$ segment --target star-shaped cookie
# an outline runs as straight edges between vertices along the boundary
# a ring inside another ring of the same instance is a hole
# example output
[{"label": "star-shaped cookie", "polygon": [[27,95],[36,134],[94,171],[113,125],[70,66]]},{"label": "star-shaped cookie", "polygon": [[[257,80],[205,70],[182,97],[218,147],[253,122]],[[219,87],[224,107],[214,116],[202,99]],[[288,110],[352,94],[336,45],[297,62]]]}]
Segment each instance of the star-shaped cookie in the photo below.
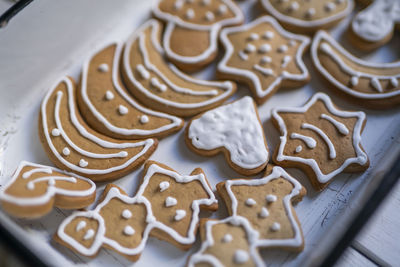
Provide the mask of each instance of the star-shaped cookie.
[{"label": "star-shaped cookie", "polygon": [[277,247],[287,249],[294,251],[300,251],[304,248],[303,234],[295,212],[292,205],[302,200],[302,197],[306,194],[306,190],[299,182],[284,171],[281,167],[276,166],[272,168],[268,168],[264,178],[258,179],[236,179],[230,180],[217,184],[217,189],[228,209],[228,213],[233,216],[244,217],[249,221],[252,230],[257,237],[256,247]]},{"label": "star-shaped cookie", "polygon": [[280,144],[276,150],[273,159],[276,164],[285,167],[297,167],[302,169],[306,173],[316,190],[323,190],[331,181],[333,177],[342,172],[356,172],[363,171],[369,167],[369,162],[368,157],[361,145],[361,136],[366,120],[366,115],[362,111],[357,112],[343,111],[336,108],[329,96],[323,93],[316,93],[305,106],[297,108],[277,108],[272,110],[272,118],[274,125],[281,131]]},{"label": "star-shaped cookie", "polygon": [[308,37],[291,33],[285,30],[278,24],[276,20],[269,16],[263,16],[246,25],[228,28],[222,30],[220,37],[222,43],[225,49],[225,54],[218,66],[218,75],[222,78],[226,78],[242,82],[248,85],[255,95],[256,101],[260,104],[264,102],[271,96],[281,87],[298,87],[307,83],[310,78],[308,71],[303,62],[302,56],[311,41]]}]

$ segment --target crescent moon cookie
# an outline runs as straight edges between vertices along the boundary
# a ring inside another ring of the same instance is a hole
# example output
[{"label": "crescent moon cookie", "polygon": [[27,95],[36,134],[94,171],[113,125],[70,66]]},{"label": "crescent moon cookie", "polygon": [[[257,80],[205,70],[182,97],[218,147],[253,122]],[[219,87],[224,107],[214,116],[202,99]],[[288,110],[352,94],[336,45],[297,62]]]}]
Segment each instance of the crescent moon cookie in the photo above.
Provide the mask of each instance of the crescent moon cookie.
[{"label": "crescent moon cookie", "polygon": [[400,62],[386,63],[373,63],[362,60],[352,55],[341,46],[326,32],[320,30],[314,38],[311,50],[311,54],[314,65],[323,78],[331,84],[335,88],[346,96],[350,97],[355,103],[376,109],[384,109],[396,106],[400,103]]},{"label": "crescent moon cookie", "polygon": [[351,13],[354,7],[354,0],[313,0],[303,1],[289,0],[285,1],[279,0],[260,0],[263,6],[269,14],[273,16],[286,28],[294,32],[298,32],[307,34],[311,34],[320,29],[330,28],[334,26]]},{"label": "crescent moon cookie", "polygon": [[89,205],[95,200],[96,194],[96,185],[90,180],[55,168],[23,161],[19,165],[12,178],[0,191],[0,198],[3,209],[13,216],[21,218],[37,218],[45,215],[51,211],[54,206],[65,209],[78,209],[83,208]]},{"label": "crescent moon cookie", "polygon": [[305,36],[293,34],[284,30],[271,16],[263,16],[246,25],[228,28],[222,30],[220,38],[225,49],[225,54],[217,68],[218,76],[223,78],[235,80],[247,84],[252,91],[258,104],[262,104],[270,97],[281,87],[299,87],[309,82],[310,76],[307,69],[304,64],[302,57],[310,42],[309,38]]},{"label": "crescent moon cookie", "polygon": [[60,168],[68,170],[96,181],[103,181],[115,179],[125,175],[142,164],[156,149],[158,142],[156,139],[150,139],[124,142],[104,136],[94,131],[87,126],[81,117],[75,105],[75,85],[71,78],[65,77],[60,80],[53,89],[48,92],[42,103],[39,121],[39,134],[41,142],[47,154],[54,164]]},{"label": "crescent moon cookie", "polygon": [[144,168],[144,176],[136,196],[142,196],[149,200],[151,209],[156,221],[153,225],[154,229],[151,231],[150,235],[170,243],[181,249],[187,250],[192,246],[195,241],[199,219],[199,214],[200,210],[216,211],[218,208],[218,203],[202,169],[198,168],[193,171],[190,175],[180,175],[172,169],[160,163],[152,161],[147,161]]},{"label": "crescent moon cookie", "polygon": [[171,114],[179,116],[191,116],[219,105],[233,94],[236,89],[236,85],[228,81],[208,81],[195,79],[184,74],[177,69],[174,65],[167,63],[163,57],[163,51],[159,43],[161,32],[161,23],[154,19],[148,21],[132,35],[128,42],[124,51],[123,62],[123,78],[127,87],[136,98],[151,108]]},{"label": "crescent moon cookie", "polygon": [[194,71],[202,68],[214,60],[218,52],[218,45],[217,40],[220,29],[227,26],[238,25],[243,23],[244,17],[239,7],[232,0],[161,0],[154,7],[153,12],[154,16],[166,22],[167,26],[163,36],[163,47],[165,48],[166,56],[175,64],[180,68],[186,71]]},{"label": "crescent moon cookie", "polygon": [[115,251],[132,261],[138,260],[144,248],[151,229],[148,225],[155,221],[150,209],[150,204],[146,198],[142,197],[130,197],[120,188],[112,184],[108,184],[105,189],[97,207],[93,210],[74,213],[65,219],[60,225],[54,237],[57,242],[82,255],[89,257],[96,257],[102,246]]},{"label": "crescent moon cookie", "polygon": [[249,221],[250,227],[257,237],[255,243],[257,247],[268,248],[272,247],[285,249],[298,252],[302,251],[304,247],[304,240],[301,227],[292,205],[301,201],[306,192],[305,188],[295,179],[281,168],[276,166],[268,176],[266,172],[264,179],[237,179],[229,180],[217,184],[217,188],[218,192],[227,206],[229,215],[243,217]]},{"label": "crescent moon cookie", "polygon": [[119,139],[136,139],[154,137],[162,137],[177,131],[182,127],[184,123],[182,119],[163,113],[153,111],[144,107],[135,101],[128,93],[120,80],[120,72],[119,67],[123,44],[119,42],[114,42],[96,53],[85,62],[83,69],[80,87],[77,94],[79,107],[83,117],[93,129],[108,136]]},{"label": "crescent moon cookie", "polygon": [[251,97],[247,96],[238,100],[206,112],[195,117],[188,123],[185,134],[185,139],[186,143],[191,150],[203,156],[211,156],[223,152],[229,164],[234,170],[243,175],[253,175],[262,171],[268,163],[269,157],[268,148],[264,133],[259,117],[256,104]]},{"label": "crescent moon cookie", "polygon": [[400,23],[400,0],[377,0],[372,2],[372,4],[357,14],[354,18],[350,26],[350,39],[357,48],[368,51],[379,47],[385,44],[392,38],[395,26],[395,25]]},{"label": "crescent moon cookie", "polygon": [[249,223],[245,218],[238,216],[234,217],[230,217],[222,220],[216,220],[202,219],[200,224],[200,235],[202,242],[200,250],[191,256],[188,260],[187,267],[212,266],[224,266],[228,267],[233,266],[258,266],[256,267],[266,266],[259,254],[259,252],[256,246],[257,235],[254,234]]},{"label": "crescent moon cookie", "polygon": [[281,142],[275,153],[273,158],[275,163],[284,167],[293,167],[302,169],[307,175],[316,190],[323,190],[331,181],[335,176],[343,172],[360,172],[366,170],[369,166],[369,162],[368,157],[361,145],[361,134],[365,125],[366,119],[366,115],[362,111],[357,112],[343,111],[336,108],[329,96],[323,93],[316,93],[303,107],[295,108],[277,108],[272,110],[272,120],[277,129],[281,132]]}]

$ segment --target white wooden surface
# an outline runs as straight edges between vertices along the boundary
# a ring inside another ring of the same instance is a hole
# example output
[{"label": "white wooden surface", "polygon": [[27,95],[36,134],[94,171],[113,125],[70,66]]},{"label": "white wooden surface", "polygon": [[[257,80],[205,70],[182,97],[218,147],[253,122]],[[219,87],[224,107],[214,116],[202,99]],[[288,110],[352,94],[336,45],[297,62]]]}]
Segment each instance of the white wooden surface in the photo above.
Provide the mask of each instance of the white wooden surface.
[{"label": "white wooden surface", "polygon": [[373,262],[371,261],[354,249],[350,247],[345,252],[342,256],[340,260],[336,263],[335,267],[373,267],[378,266]]}]

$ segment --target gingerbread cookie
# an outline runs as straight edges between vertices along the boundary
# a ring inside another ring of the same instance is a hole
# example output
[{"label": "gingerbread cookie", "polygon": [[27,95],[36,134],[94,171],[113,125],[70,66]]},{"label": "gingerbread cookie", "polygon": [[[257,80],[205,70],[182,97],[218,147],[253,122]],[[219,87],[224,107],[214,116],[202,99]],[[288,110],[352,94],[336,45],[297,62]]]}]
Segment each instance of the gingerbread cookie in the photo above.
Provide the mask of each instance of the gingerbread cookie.
[{"label": "gingerbread cookie", "polygon": [[208,111],[193,118],[188,124],[186,129],[185,138],[186,143],[191,150],[201,155],[210,156],[223,152],[230,166],[236,171],[244,175],[252,175],[258,173],[264,169],[268,162],[269,158],[268,148],[264,133],[259,117],[256,104],[251,97],[247,96],[235,101]]},{"label": "gingerbread cookie", "polygon": [[39,135],[43,146],[48,156],[59,168],[68,170],[96,181],[102,181],[114,179],[121,177],[125,175],[142,164],[155,150],[158,143],[156,139],[150,139],[124,142],[104,136],[94,131],[87,126],[81,117],[75,105],[75,86],[72,78],[64,77],[47,94],[42,103],[39,121]]},{"label": "gingerbread cookie", "polygon": [[318,0],[298,1],[292,0],[288,1],[276,0],[260,0],[267,12],[273,16],[286,28],[294,32],[299,32],[309,34],[311,34],[320,29],[324,29],[332,27],[335,25],[351,13],[354,7],[354,0]]},{"label": "gingerbread cookie", "polygon": [[56,241],[82,255],[90,257],[95,257],[98,253],[101,247],[111,249],[133,261],[138,260],[144,248],[151,228],[147,226],[155,220],[151,213],[150,203],[145,197],[129,197],[123,190],[112,184],[108,184],[105,189],[101,198],[100,202],[94,210],[79,212],[75,212],[61,223],[54,237]]},{"label": "gingerbread cookie", "polygon": [[400,24],[400,0],[376,0],[368,7],[357,14],[354,18],[350,26],[350,39],[356,47],[362,50],[371,50],[379,47],[388,42],[392,38],[394,30],[396,24]]},{"label": "gingerbread cookie", "polygon": [[236,89],[236,84],[226,81],[208,81],[195,79],[184,74],[177,69],[174,65],[167,63],[163,57],[163,51],[159,43],[161,32],[161,23],[154,19],[149,21],[136,31],[129,40],[124,51],[123,62],[123,78],[130,92],[140,101],[153,109],[180,116],[190,116],[219,105],[234,93]]},{"label": "gingerbread cookie", "polygon": [[156,220],[153,225],[154,228],[150,234],[158,239],[167,241],[182,249],[189,249],[195,241],[199,218],[199,214],[200,210],[207,210],[214,211],[218,209],[218,204],[204,173],[200,168],[196,169],[189,175],[181,175],[170,168],[160,163],[152,161],[147,161],[144,168],[144,176],[136,196],[142,196],[150,201],[152,213]]},{"label": "gingerbread cookie", "polygon": [[0,191],[0,199],[4,210],[15,217],[26,218],[35,218],[43,216],[51,211],[54,206],[65,209],[78,209],[83,208],[89,205],[95,200],[96,192],[96,185],[90,180],[55,168],[23,161],[19,165],[12,178]]},{"label": "gingerbread cookie", "polygon": [[373,63],[362,60],[352,55],[341,46],[326,32],[320,30],[316,35],[313,41],[311,52],[312,60],[317,70],[325,80],[340,92],[349,97],[356,103],[372,108],[380,108],[384,109],[396,106],[400,103],[400,62],[388,63]]},{"label": "gingerbread cookie", "polygon": [[242,24],[245,19],[239,7],[232,0],[161,0],[154,6],[153,13],[156,17],[167,23],[163,38],[163,46],[165,49],[166,55],[172,62],[185,71],[192,71],[200,69],[215,59],[218,51],[218,45],[217,40],[220,29],[227,26]]},{"label": "gingerbread cookie", "polygon": [[81,80],[81,84],[77,94],[78,104],[83,117],[91,127],[99,132],[111,137],[121,139],[136,139],[154,137],[162,137],[177,131],[182,127],[184,122],[179,118],[163,113],[153,111],[142,106],[133,99],[127,92],[120,80],[120,72],[119,68],[121,55],[123,44],[119,42],[114,42],[93,55],[84,63]]},{"label": "gingerbread cookie", "polygon": [[219,77],[235,80],[242,82],[248,85],[254,94],[256,101],[260,104],[264,102],[276,92],[279,87],[298,87],[307,83],[310,78],[308,71],[303,62],[302,56],[310,42],[309,38],[305,36],[293,34],[286,31],[270,16],[263,16],[248,24],[241,26],[229,28],[222,30],[220,38],[225,48],[225,54],[217,68]]},{"label": "gingerbread cookie", "polygon": [[366,115],[362,111],[357,112],[343,111],[336,108],[329,97],[329,96],[323,93],[316,93],[303,107],[295,108],[277,108],[272,110],[272,119],[274,124],[281,133],[281,142],[275,153],[273,158],[276,164],[285,167],[296,167],[301,169],[306,173],[315,189],[320,190],[324,189],[331,181],[333,177],[343,172],[358,172],[366,170],[369,166],[369,160],[361,145],[361,133],[365,125],[366,119]]},{"label": "gingerbread cookie", "polygon": [[255,266],[260,267],[265,265],[258,252],[255,242],[257,240],[257,236],[253,232],[248,221],[244,218],[239,216],[233,216],[222,220],[209,220],[205,219],[201,220],[200,233],[202,244],[200,250],[191,256],[188,260],[187,267],[214,266],[224,266],[228,267],[233,266],[237,267],[242,266]]},{"label": "gingerbread cookie", "polygon": [[276,247],[299,252],[303,250],[304,246],[304,240],[300,224],[292,205],[302,200],[302,198],[306,193],[305,188],[295,179],[288,174],[280,167],[273,167],[272,172],[261,179],[239,179],[229,180],[217,184],[217,189],[228,209],[228,213],[233,216],[239,216],[247,218],[251,226],[252,231],[256,231],[257,241],[255,241],[256,246],[265,248]]}]

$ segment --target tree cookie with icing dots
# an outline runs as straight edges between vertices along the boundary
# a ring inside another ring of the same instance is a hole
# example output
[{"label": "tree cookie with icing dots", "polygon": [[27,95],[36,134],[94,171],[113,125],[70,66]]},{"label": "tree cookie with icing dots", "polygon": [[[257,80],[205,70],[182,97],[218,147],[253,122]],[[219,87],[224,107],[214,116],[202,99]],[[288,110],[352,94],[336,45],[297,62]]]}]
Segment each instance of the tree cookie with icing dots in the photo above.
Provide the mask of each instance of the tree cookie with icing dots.
[{"label": "tree cookie with icing dots", "polygon": [[3,209],[15,217],[24,218],[37,218],[45,215],[51,211],[54,206],[64,209],[78,209],[83,208],[89,205],[95,200],[96,192],[96,186],[91,180],[55,168],[23,161],[19,165],[12,178],[0,191],[0,199]]},{"label": "tree cookie with icing dots", "polygon": [[258,247],[267,248],[279,248],[299,252],[303,250],[304,246],[304,240],[301,227],[292,205],[301,201],[306,192],[305,188],[295,179],[281,168],[276,166],[272,168],[268,168],[264,178],[258,179],[237,179],[229,180],[217,184],[217,189],[228,209],[228,213],[232,216],[238,216],[246,218],[249,222],[251,230],[258,239],[253,243]]},{"label": "tree cookie with icing dots", "polygon": [[239,173],[245,175],[253,175],[262,171],[268,163],[269,157],[268,148],[263,129],[259,117],[256,104],[251,97],[247,96],[233,102],[208,111],[195,117],[188,123],[185,133],[185,139],[186,143],[191,150],[203,156],[212,156],[222,151],[230,166]]},{"label": "tree cookie with icing dots", "polygon": [[375,109],[385,109],[396,106],[400,103],[400,61],[389,63],[373,63],[362,60],[352,55],[339,44],[326,32],[321,31],[316,34],[312,44],[311,51],[312,60],[317,70],[324,79],[338,92],[352,100],[352,102]]},{"label": "tree cookie with icing dots", "polygon": [[237,216],[233,216],[219,221],[217,220],[202,219],[200,224],[200,235],[202,242],[200,250],[189,257],[186,267],[216,266],[237,267],[243,266],[248,267],[251,267],[255,266],[260,267],[265,265],[259,254],[256,244],[257,235],[254,234],[247,219]]},{"label": "tree cookie with icing dots", "polygon": [[158,143],[157,139],[149,139],[133,141],[123,141],[107,137],[100,134],[89,128],[81,117],[75,103],[75,84],[71,78],[65,77],[60,80],[46,95],[43,100],[41,107],[39,121],[39,134],[41,142],[48,156],[53,163],[61,169],[65,169],[96,181],[104,181],[119,178],[125,175],[145,162],[156,149]]},{"label": "tree cookie with icing dots", "polygon": [[276,148],[273,159],[275,163],[281,166],[299,168],[305,172],[316,190],[323,190],[332,180],[337,175],[343,172],[360,172],[366,170],[369,166],[369,160],[367,155],[361,145],[361,134],[365,125],[366,119],[365,113],[361,112],[342,111],[335,107],[328,95],[321,93],[316,93],[303,107],[295,108],[276,108],[272,110],[272,121],[281,134],[279,147]]},{"label": "tree cookie with icing dots", "polygon": [[153,109],[179,116],[191,116],[219,105],[233,94],[236,89],[236,85],[228,81],[208,81],[195,79],[183,73],[170,63],[167,63],[163,57],[163,50],[159,44],[162,28],[161,23],[153,19],[147,22],[134,33],[129,40],[124,51],[122,76],[127,87],[132,94],[140,101]]},{"label": "tree cookie with icing dots", "polygon": [[396,25],[400,24],[400,0],[377,0],[372,2],[372,4],[357,14],[350,25],[350,41],[359,49],[367,51],[375,49],[387,43],[392,37]]},{"label": "tree cookie with icing dots", "polygon": [[308,71],[302,59],[304,53],[310,42],[309,38],[305,36],[290,33],[285,30],[271,16],[265,16],[259,18],[252,22],[242,26],[227,28],[221,31],[220,38],[225,49],[225,55],[218,65],[217,69],[219,77],[238,81],[247,84],[253,93],[257,103],[262,104],[270,97],[281,87],[299,87],[307,83],[310,78]]},{"label": "tree cookie with icing dots", "polygon": [[177,131],[182,127],[184,123],[182,119],[163,113],[153,111],[142,106],[133,99],[126,90],[120,79],[120,61],[123,44],[120,42],[114,42],[97,52],[84,63],[81,80],[80,87],[77,94],[78,105],[83,117],[93,129],[108,136],[119,139],[140,139],[152,137],[162,137]]},{"label": "tree cookie with icing dots", "polygon": [[156,17],[166,22],[166,28],[163,37],[163,45],[168,59],[184,71],[194,71],[200,69],[214,60],[218,52],[218,45],[217,40],[220,29],[224,27],[242,24],[245,19],[239,7],[232,0],[161,0],[154,6],[153,13]]},{"label": "tree cookie with icing dots", "polygon": [[286,28],[294,32],[298,32],[308,34],[313,34],[316,30],[330,28],[334,26],[351,13],[354,7],[354,0],[310,0],[306,1],[302,0],[260,0],[263,6],[269,14],[273,16]]},{"label": "tree cookie with icing dots", "polygon": [[200,210],[214,211],[218,209],[218,203],[202,169],[198,168],[194,170],[190,175],[180,175],[172,169],[167,166],[157,162],[151,161],[147,161],[144,168],[144,176],[136,196],[142,196],[150,201],[152,213],[156,220],[153,225],[153,229],[150,235],[173,244],[179,248],[185,250],[190,248],[195,241],[199,219],[199,214]]}]

